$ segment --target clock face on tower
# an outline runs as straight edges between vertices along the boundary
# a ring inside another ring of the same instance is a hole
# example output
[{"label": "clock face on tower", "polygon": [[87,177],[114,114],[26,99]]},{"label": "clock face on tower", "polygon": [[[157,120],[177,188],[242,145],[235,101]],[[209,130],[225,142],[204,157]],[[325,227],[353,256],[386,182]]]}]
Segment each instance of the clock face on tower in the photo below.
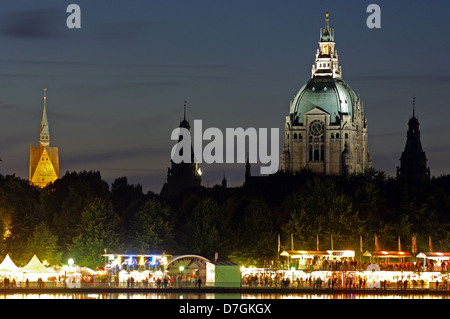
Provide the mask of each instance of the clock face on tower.
[{"label": "clock face on tower", "polygon": [[324,127],[322,122],[318,120],[314,120],[310,125],[310,131],[313,136],[319,136],[323,134],[323,131]]},{"label": "clock face on tower", "polygon": [[52,169],[52,165],[49,163],[45,163],[43,164],[42,164],[39,171],[41,175],[48,176],[46,175],[51,175],[53,170]]}]

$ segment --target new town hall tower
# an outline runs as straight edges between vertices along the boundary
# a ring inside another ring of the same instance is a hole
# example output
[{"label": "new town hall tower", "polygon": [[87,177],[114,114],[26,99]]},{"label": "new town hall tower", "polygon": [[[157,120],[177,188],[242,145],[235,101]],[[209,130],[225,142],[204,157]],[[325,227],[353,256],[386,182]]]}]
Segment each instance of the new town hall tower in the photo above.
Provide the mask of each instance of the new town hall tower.
[{"label": "new town hall tower", "polygon": [[334,31],[330,28],[328,12],[326,12],[326,27],[322,30],[311,78],[299,91],[290,105],[290,114],[286,116],[284,149],[280,157],[280,170],[295,173],[305,168],[322,175],[345,175],[364,170],[372,165],[368,147],[368,134],[367,121],[364,116],[363,104],[359,97],[342,78],[342,69],[340,65],[334,39]]}]

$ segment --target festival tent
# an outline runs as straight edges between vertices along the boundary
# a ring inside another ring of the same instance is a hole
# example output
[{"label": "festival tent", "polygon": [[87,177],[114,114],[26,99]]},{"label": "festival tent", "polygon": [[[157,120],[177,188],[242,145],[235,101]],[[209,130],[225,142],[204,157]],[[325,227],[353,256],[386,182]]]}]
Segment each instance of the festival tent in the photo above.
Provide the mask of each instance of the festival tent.
[{"label": "festival tent", "polygon": [[441,261],[445,261],[450,260],[450,253],[448,252],[421,252],[415,257],[420,258],[426,258],[435,260],[439,262]]},{"label": "festival tent", "polygon": [[14,262],[11,259],[8,253],[0,265],[0,273],[16,273],[18,272],[20,268],[16,266]]},{"label": "festival tent", "polygon": [[389,259],[392,258],[400,259],[404,261],[407,258],[411,258],[412,256],[409,252],[403,251],[390,251],[379,250],[375,251],[366,251],[363,255],[363,256],[368,257],[370,257],[371,261],[376,258],[383,258],[387,259],[387,262],[389,262]]},{"label": "festival tent", "polygon": [[24,277],[28,278],[29,281],[37,281],[39,277],[40,278],[44,280],[48,280],[48,277],[55,276],[56,276],[56,272],[53,269],[45,267],[40,261],[36,255],[34,255],[28,264],[20,270],[23,273]]}]

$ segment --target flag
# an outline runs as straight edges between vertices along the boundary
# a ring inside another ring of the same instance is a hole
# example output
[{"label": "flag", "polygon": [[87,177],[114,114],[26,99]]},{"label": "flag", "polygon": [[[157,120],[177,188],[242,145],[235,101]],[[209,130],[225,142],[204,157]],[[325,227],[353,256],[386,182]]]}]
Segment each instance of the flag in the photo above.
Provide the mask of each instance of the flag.
[{"label": "flag", "polygon": [[316,249],[317,251],[321,250],[319,248],[319,237],[317,233],[316,240],[316,247],[317,245]]},{"label": "flag", "polygon": [[429,252],[433,252],[433,250],[431,236],[429,236]]},{"label": "flag", "polygon": [[379,251],[380,250],[378,241],[377,236],[375,233],[375,251]]},{"label": "flag", "polygon": [[278,234],[278,256],[280,253],[280,234]]},{"label": "flag", "polygon": [[398,236],[398,251],[401,251],[401,245],[400,236]]}]

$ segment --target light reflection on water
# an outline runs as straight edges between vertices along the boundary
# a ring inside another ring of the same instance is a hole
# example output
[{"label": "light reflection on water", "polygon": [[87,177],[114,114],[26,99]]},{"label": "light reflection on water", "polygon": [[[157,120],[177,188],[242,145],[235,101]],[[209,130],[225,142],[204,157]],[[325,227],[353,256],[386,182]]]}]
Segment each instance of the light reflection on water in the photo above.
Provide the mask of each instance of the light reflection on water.
[{"label": "light reflection on water", "polygon": [[16,294],[1,294],[0,299],[63,299],[150,299],[154,300],[183,299],[272,299],[404,299],[417,299],[421,300],[426,299],[450,299],[450,295],[431,295],[427,294],[407,295],[402,295],[388,294],[384,295],[378,294],[293,294],[248,294],[190,293],[104,293],[100,294],[96,293],[52,293],[46,294],[18,293]]}]

